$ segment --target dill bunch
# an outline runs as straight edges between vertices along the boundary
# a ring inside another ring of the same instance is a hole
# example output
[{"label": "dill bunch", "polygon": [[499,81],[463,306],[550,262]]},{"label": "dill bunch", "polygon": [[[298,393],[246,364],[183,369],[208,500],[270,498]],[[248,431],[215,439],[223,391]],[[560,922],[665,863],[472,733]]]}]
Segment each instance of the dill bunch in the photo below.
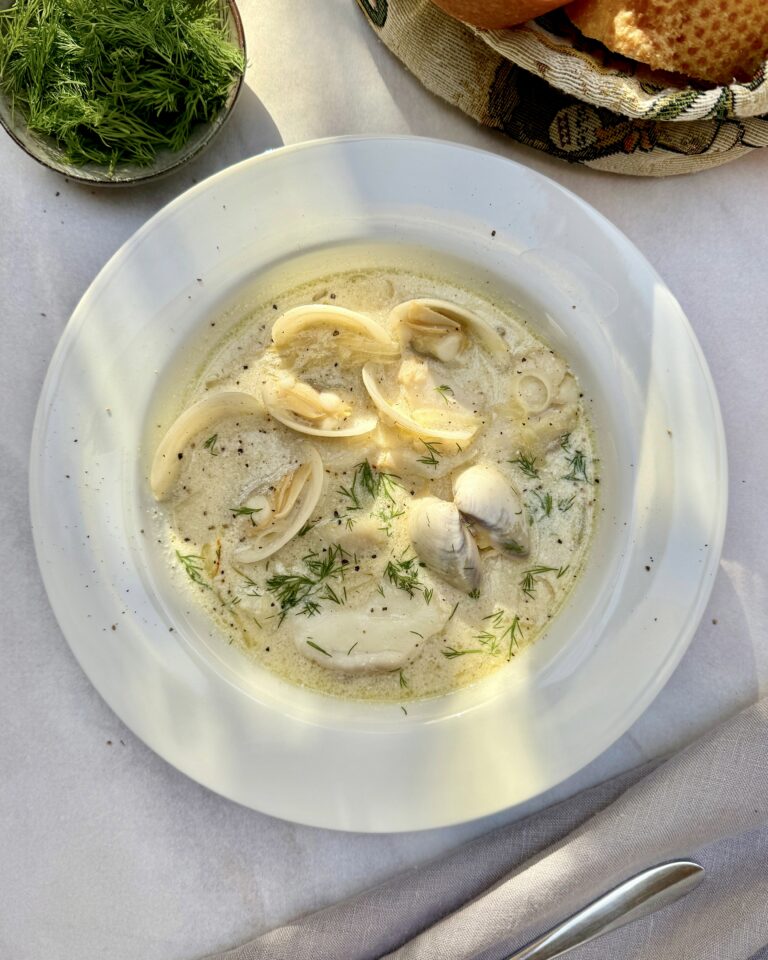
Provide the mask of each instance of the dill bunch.
[{"label": "dill bunch", "polygon": [[54,139],[66,160],[76,166],[91,162],[108,167],[111,173],[118,164],[150,165],[160,150],[178,151],[189,138],[195,126],[214,119],[244,67],[243,53],[231,42],[218,0],[19,0],[0,12],[0,90],[33,132]]}]

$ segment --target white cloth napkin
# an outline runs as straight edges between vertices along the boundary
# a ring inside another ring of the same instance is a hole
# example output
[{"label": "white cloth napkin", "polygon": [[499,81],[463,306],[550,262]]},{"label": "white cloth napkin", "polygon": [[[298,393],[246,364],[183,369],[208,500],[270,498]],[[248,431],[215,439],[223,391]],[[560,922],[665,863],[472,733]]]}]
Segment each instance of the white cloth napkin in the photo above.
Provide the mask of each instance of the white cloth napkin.
[{"label": "white cloth napkin", "polygon": [[208,960],[470,960],[500,960],[622,880],[649,866],[680,856],[694,857],[706,868],[705,881],[678,903],[571,952],[572,960],[768,960],[768,698],[753,705],[667,761],[634,770],[524,820],[492,832],[423,867],[411,871],[337,905],[299,919]]}]

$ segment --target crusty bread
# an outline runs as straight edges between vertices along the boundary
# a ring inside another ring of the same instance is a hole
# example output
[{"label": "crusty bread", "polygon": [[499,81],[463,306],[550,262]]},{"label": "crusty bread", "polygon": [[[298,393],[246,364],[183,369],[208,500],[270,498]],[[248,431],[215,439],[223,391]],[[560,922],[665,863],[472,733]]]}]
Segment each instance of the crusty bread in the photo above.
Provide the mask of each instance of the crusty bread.
[{"label": "crusty bread", "polygon": [[571,20],[584,35],[598,40],[612,51],[647,64],[656,69],[685,74],[691,77],[723,84],[749,79],[754,75],[768,51],[768,0],[576,0],[565,8]]},{"label": "crusty bread", "polygon": [[568,0],[434,0],[435,3],[451,15],[464,22],[486,28],[497,28],[515,25],[534,18],[563,5]]}]

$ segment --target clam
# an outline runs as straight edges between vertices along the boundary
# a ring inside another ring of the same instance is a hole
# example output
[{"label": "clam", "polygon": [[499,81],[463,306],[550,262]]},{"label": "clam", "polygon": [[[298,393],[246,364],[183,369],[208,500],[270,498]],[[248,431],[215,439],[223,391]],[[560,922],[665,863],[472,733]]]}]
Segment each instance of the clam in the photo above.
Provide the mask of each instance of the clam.
[{"label": "clam", "polygon": [[394,400],[387,399],[382,388],[388,379],[388,369],[368,362],[362,369],[363,383],[374,405],[387,421],[424,439],[466,444],[473,438],[481,424],[480,419],[465,409],[445,388],[436,385],[426,364],[420,361],[406,360],[400,366],[397,377],[398,394]]},{"label": "clam", "polygon": [[415,352],[447,362],[454,361],[465,349],[473,336],[490,354],[503,357],[508,351],[506,342],[490,325],[469,310],[439,299],[421,298],[407,301],[397,306],[390,314],[389,322],[391,327],[396,330],[402,347],[411,347]]},{"label": "clam", "polygon": [[429,496],[413,501],[409,514],[409,534],[413,549],[424,564],[448,583],[467,593],[478,588],[481,576],[480,561],[477,545],[454,503]]},{"label": "clam", "polygon": [[209,394],[186,409],[172,424],[156,449],[150,469],[150,487],[156,500],[161,501],[168,496],[179,476],[184,450],[196,435],[208,429],[220,420],[227,418],[264,415],[264,406],[255,396],[238,391],[223,391]]},{"label": "clam", "polygon": [[294,345],[296,338],[305,332],[321,326],[330,331],[333,338],[333,349],[343,355],[354,356],[360,355],[384,359],[397,357],[400,352],[399,346],[382,326],[363,314],[340,307],[323,304],[312,304],[291,309],[274,322],[272,329],[272,340],[277,350],[284,350]]},{"label": "clam", "polygon": [[458,510],[471,524],[477,540],[480,546],[492,546],[502,553],[518,556],[526,555],[530,549],[530,533],[520,496],[499,470],[491,465],[473,465],[456,477],[453,484],[454,502]]},{"label": "clam", "polygon": [[295,431],[316,437],[351,437],[363,435],[375,429],[379,418],[373,413],[354,414],[352,408],[336,393],[329,391],[319,391],[310,385],[298,380],[292,374],[284,373],[266,385],[262,392],[265,407],[272,417]]},{"label": "clam", "polygon": [[420,645],[443,629],[449,614],[449,608],[437,602],[427,605],[418,597],[410,597],[398,590],[397,594],[387,594],[383,602],[368,603],[362,608],[341,608],[325,609],[311,618],[296,618],[293,624],[293,640],[300,653],[325,668],[349,674],[371,674],[392,672],[401,668],[418,653]]},{"label": "clam", "polygon": [[238,544],[233,551],[233,559],[239,563],[254,563],[265,559],[279,550],[295,536],[309,520],[320,498],[323,489],[324,471],[322,459],[316,449],[309,444],[305,444],[303,450],[304,460],[296,469],[287,473],[273,490],[267,493],[253,491],[245,499],[239,510],[244,516],[243,531],[245,542]]}]

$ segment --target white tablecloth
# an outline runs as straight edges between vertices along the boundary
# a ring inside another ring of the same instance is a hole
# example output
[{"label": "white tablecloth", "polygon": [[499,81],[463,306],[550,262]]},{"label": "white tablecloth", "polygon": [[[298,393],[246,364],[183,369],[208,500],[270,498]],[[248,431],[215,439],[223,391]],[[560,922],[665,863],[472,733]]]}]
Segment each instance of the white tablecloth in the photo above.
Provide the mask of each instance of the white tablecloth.
[{"label": "white tablecloth", "polygon": [[475,125],[422,90],[375,38],[352,0],[242,0],[251,60],[246,89],[234,117],[210,152],[185,171],[155,186],[125,190],[93,190],[65,182],[28,159],[5,137],[0,138],[0,398],[3,414],[0,467],[3,550],[0,689],[0,956],[20,960],[181,960],[238,942],[297,914],[331,902],[518,815],[520,810],[457,828],[398,836],[347,835],[294,826],[236,806],[198,786],[160,760],[123,727],[80,672],[49,609],[33,555],[26,494],[28,448],[36,401],[52,351],[72,309],[101,266],[147,217],[194,182],[239,159],[284,143],[346,133],[411,133],[464,142],[502,153],[545,173],[589,201],[627,233],[665,277],[691,319],[711,366],[723,408],[731,461],[730,517],[720,574],[704,620],[682,664],[651,708],[608,752],[537,806],[680,745],[762,694],[768,684],[767,583],[768,355],[766,350],[768,155],[759,152],[718,170],[665,181],[644,181],[589,172],[521,148]]}]

